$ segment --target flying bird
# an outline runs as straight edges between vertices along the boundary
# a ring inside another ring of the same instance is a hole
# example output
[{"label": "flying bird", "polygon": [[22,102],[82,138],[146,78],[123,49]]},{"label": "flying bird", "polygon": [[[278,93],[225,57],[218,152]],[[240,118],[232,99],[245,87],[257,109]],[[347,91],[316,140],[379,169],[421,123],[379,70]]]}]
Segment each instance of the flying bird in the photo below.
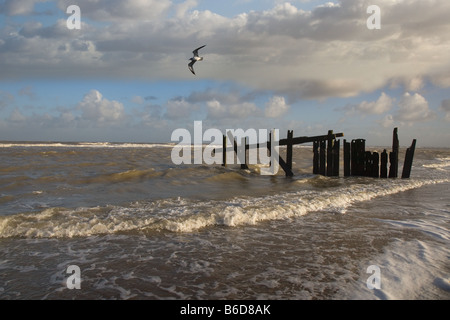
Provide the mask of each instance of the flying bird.
[{"label": "flying bird", "polygon": [[191,61],[188,66],[190,71],[195,75],[196,75],[193,67],[196,62],[198,61],[202,61],[204,58],[199,56],[198,51],[203,48],[207,46],[205,45],[198,48],[193,51],[194,57],[189,59]]}]

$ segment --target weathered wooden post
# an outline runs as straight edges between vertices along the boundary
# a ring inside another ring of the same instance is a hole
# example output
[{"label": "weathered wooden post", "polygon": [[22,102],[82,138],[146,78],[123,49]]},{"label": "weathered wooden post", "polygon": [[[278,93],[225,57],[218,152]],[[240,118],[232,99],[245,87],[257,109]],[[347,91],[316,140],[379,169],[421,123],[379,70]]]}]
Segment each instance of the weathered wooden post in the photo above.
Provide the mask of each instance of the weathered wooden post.
[{"label": "weathered wooden post", "polygon": [[237,162],[233,162],[234,165],[234,163],[238,164],[242,163],[238,150],[237,141],[235,137],[233,140],[233,150],[234,148],[233,156],[236,161]]},{"label": "weathered wooden post", "polygon": [[320,163],[319,162],[319,143],[318,141],[314,141],[313,144],[313,174],[319,174]]},{"label": "weathered wooden post", "polygon": [[328,132],[327,145],[327,164],[326,175],[329,176],[333,176],[333,154],[334,142],[335,142],[333,134],[333,130],[329,130]]},{"label": "weathered wooden post", "polygon": [[379,168],[380,156],[378,152],[374,152],[372,155],[372,177],[377,178],[379,178]]},{"label": "weathered wooden post", "polygon": [[357,140],[352,140],[351,153],[352,153],[351,166],[351,172],[353,176],[364,176],[365,172],[365,140],[363,139],[355,139]]},{"label": "weathered wooden post", "polygon": [[395,128],[393,134],[393,142],[392,151],[390,154],[390,165],[389,178],[397,178],[398,176],[398,165],[399,149],[398,128]]},{"label": "weathered wooden post", "polygon": [[358,146],[356,140],[352,140],[351,145],[351,172],[352,176],[357,176],[358,174],[357,166],[358,162],[357,155],[357,150]]},{"label": "weathered wooden post", "polygon": [[344,141],[344,176],[347,177],[351,175],[351,144],[345,140]]},{"label": "weathered wooden post", "polygon": [[267,145],[268,151],[268,156],[271,157],[272,153],[272,147],[271,149],[273,137],[272,136],[272,131],[270,131],[269,134],[269,140]]},{"label": "weathered wooden post", "polygon": [[372,176],[372,170],[373,166],[372,157],[372,153],[369,151],[365,151],[364,154],[364,172],[363,176],[370,177]]},{"label": "weathered wooden post", "polygon": [[359,139],[357,140],[359,145],[357,149],[357,167],[358,175],[360,176],[364,176],[366,168],[365,167],[365,152],[366,154],[365,148],[365,144],[366,140],[362,139]]},{"label": "weathered wooden post", "polygon": [[333,149],[333,171],[332,175],[336,177],[337,176],[339,176],[340,160],[340,140],[335,140],[334,146]]},{"label": "weathered wooden post", "polygon": [[286,160],[287,166],[292,172],[293,153],[293,130],[288,130],[287,137],[287,153]]},{"label": "weathered wooden post", "polygon": [[320,156],[319,174],[325,176],[326,174],[326,142],[324,141],[320,141],[320,152],[319,156]]},{"label": "weathered wooden post", "polygon": [[222,166],[226,167],[227,165],[227,149],[226,151],[227,147],[227,138],[224,134],[223,137],[223,145],[222,162]]},{"label": "weathered wooden post", "polygon": [[236,155],[237,163],[241,165],[241,169],[248,169],[247,162],[247,139],[246,137],[241,139],[241,147],[238,147],[237,141],[235,137],[234,142],[234,151]]},{"label": "weathered wooden post", "polygon": [[403,165],[402,179],[406,179],[410,178],[410,177],[412,166],[415,151],[416,143],[417,139],[414,139],[410,148],[408,148],[406,152],[404,166]]},{"label": "weathered wooden post", "polygon": [[381,155],[381,161],[380,174],[380,178],[388,178],[388,168],[387,170],[388,164],[388,156],[387,151],[385,148]]},{"label": "weathered wooden post", "polygon": [[242,155],[244,159],[242,160],[244,160],[241,164],[241,169],[248,169],[248,163],[247,146],[247,137],[243,138],[242,137],[241,145],[242,143],[241,150],[243,149],[243,155]]}]

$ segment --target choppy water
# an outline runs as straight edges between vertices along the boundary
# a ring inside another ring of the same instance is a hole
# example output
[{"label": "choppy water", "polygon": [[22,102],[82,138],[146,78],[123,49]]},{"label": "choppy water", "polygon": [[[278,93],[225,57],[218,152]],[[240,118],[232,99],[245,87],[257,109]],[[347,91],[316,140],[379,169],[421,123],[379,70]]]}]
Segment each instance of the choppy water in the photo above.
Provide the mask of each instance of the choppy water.
[{"label": "choppy water", "polygon": [[[417,149],[411,179],[329,178],[312,175],[312,151],[309,147],[294,148],[294,178],[285,178],[282,173],[274,177],[260,176],[258,166],[242,171],[239,166],[173,165],[170,159],[171,145],[71,143],[0,143],[0,299],[301,299],[450,299],[450,206],[449,202],[450,170],[450,149]],[[69,265],[78,265],[81,271],[81,289],[68,290],[66,283],[69,276],[66,272]],[[381,290],[367,289],[368,269],[372,264],[381,268]]]}]

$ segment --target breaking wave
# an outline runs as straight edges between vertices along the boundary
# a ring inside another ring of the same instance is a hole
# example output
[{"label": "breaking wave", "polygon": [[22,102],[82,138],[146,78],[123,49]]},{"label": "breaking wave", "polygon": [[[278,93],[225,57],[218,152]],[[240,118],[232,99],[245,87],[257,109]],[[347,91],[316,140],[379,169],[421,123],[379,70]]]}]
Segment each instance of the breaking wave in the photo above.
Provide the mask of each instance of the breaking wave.
[{"label": "breaking wave", "polygon": [[0,144],[0,148],[12,148],[16,147],[25,148],[47,147],[52,148],[118,148],[122,149],[133,148],[144,148],[167,147],[173,147],[175,144],[139,143],[120,143],[98,142],[91,142],[69,143],[56,142],[54,143],[28,143],[4,142]]},{"label": "breaking wave", "polygon": [[266,221],[297,218],[312,212],[325,211],[339,213],[345,213],[347,208],[353,204],[418,188],[428,185],[450,182],[449,179],[429,180],[386,180],[368,184],[362,184],[358,183],[324,190],[305,190],[262,197],[241,197],[226,201],[222,200],[197,201],[180,198],[159,200],[148,202],[136,202],[126,207],[120,206],[106,206],[102,207],[69,209],[65,208],[50,208],[37,213],[24,213],[0,217],[0,238],[21,237],[26,238],[67,238],[120,233],[148,233],[161,231],[178,232],[184,233],[197,231],[203,228],[218,226],[232,227],[255,224]]},{"label": "breaking wave", "polygon": [[424,164],[423,167],[428,168],[439,169],[437,170],[442,169],[448,167],[450,167],[450,158],[438,158],[435,160],[439,161],[438,163],[428,164]]}]

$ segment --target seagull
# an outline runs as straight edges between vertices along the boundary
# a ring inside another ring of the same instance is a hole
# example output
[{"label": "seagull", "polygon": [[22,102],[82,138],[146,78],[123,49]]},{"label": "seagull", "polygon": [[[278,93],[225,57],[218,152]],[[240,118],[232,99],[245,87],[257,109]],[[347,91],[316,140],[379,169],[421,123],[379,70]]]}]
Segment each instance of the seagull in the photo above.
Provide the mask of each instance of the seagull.
[{"label": "seagull", "polygon": [[198,48],[193,51],[194,57],[189,59],[191,61],[188,66],[190,71],[195,75],[195,70],[194,72],[193,66],[197,61],[201,61],[205,58],[201,57],[199,57],[198,51],[203,48],[207,46],[205,45]]}]

